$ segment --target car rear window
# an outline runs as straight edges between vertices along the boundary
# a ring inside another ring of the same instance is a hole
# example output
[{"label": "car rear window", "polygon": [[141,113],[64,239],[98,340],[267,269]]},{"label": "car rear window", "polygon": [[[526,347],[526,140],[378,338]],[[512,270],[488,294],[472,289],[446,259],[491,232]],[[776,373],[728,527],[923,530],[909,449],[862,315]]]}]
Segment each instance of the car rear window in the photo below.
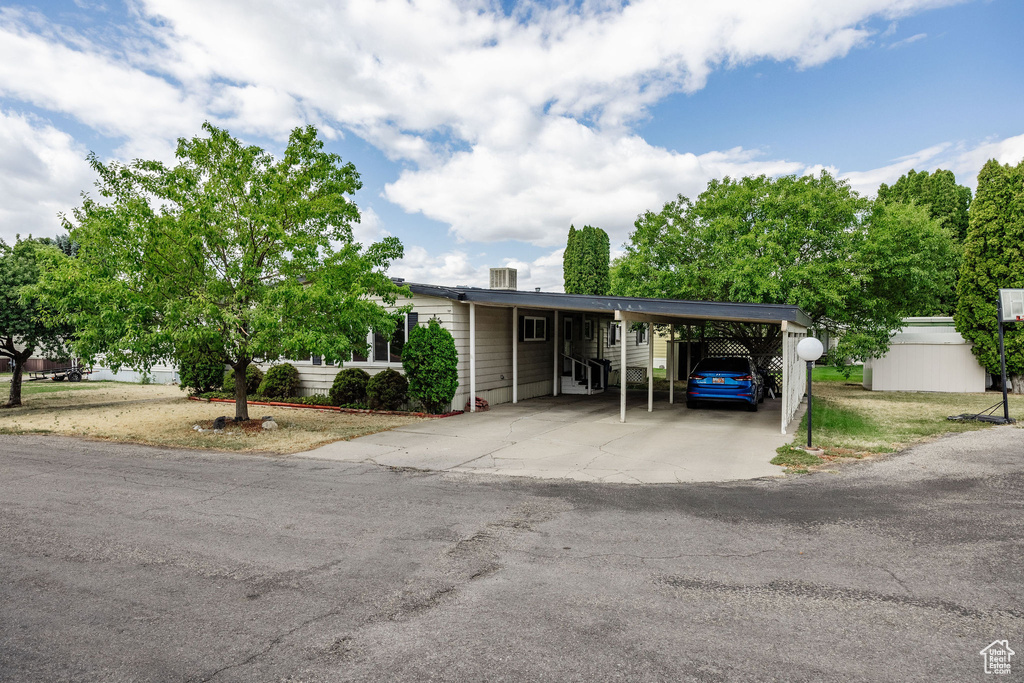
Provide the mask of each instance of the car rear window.
[{"label": "car rear window", "polygon": [[741,372],[746,373],[750,370],[748,360],[743,358],[709,358],[699,362],[694,372],[704,371],[705,372]]}]

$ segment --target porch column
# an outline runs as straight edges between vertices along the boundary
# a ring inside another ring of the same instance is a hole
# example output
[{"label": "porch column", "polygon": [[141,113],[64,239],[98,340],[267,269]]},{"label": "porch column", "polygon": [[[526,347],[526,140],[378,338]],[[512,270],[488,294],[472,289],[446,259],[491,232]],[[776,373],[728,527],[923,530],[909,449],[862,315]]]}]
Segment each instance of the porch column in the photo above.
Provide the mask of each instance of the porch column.
[{"label": "porch column", "polygon": [[674,380],[676,373],[676,351],[674,341],[674,325],[670,325],[670,338],[666,362],[666,371],[669,381],[669,403],[674,405]]},{"label": "porch column", "polygon": [[686,370],[687,384],[692,369],[691,358],[692,329],[691,325],[687,325],[687,343],[686,364],[687,372]]},{"label": "porch column", "polygon": [[654,332],[653,323],[648,322],[647,327],[648,347],[649,347],[647,372],[648,376],[648,412],[653,412],[653,375],[654,347],[653,334]]},{"label": "porch column", "polygon": [[470,387],[470,412],[476,412],[476,320],[475,303],[469,302],[469,343]]},{"label": "porch column", "polygon": [[512,331],[512,401],[514,405],[518,402],[518,311],[518,307],[512,307],[512,323],[511,327]]},{"label": "porch column", "polygon": [[621,348],[620,383],[620,422],[626,422],[627,378],[627,364],[626,331],[628,328],[628,321],[624,316],[620,324],[622,333],[619,335]]},{"label": "porch column", "polygon": [[560,379],[560,361],[558,343],[558,311],[555,310],[553,316],[553,326],[552,333],[554,370],[553,371],[553,396],[557,397],[559,395]]}]

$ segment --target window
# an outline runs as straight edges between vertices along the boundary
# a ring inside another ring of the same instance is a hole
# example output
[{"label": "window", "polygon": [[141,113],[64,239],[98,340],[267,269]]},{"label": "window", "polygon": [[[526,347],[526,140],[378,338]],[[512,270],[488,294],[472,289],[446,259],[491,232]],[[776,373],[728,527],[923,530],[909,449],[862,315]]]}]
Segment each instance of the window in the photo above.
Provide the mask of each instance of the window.
[{"label": "window", "polygon": [[593,319],[584,319],[584,338],[588,341],[593,340]]},{"label": "window", "polygon": [[406,341],[409,328],[418,324],[418,314],[409,312],[408,316],[398,316],[394,333],[390,339],[379,333],[371,331],[367,338],[369,355],[365,356],[356,352],[352,353],[352,362],[356,363],[381,364],[401,364],[402,350]]},{"label": "window", "polygon": [[648,329],[646,325],[645,325],[638,328],[636,334],[636,344],[641,345],[647,343],[647,335]]},{"label": "window", "polygon": [[610,347],[617,345],[619,341],[620,331],[620,327],[619,323],[609,323],[608,329],[607,344]]},{"label": "window", "polygon": [[521,316],[521,340],[527,342],[546,341],[546,335],[547,319],[542,317],[528,316]]}]

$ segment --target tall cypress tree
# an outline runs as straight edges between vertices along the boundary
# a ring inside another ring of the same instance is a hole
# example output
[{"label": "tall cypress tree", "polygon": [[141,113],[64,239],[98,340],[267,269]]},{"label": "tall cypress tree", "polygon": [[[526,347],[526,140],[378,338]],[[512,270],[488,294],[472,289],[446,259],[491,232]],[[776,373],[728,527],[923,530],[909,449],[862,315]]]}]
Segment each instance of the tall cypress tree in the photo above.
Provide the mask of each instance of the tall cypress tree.
[{"label": "tall cypress tree", "polygon": [[[993,159],[988,161],[979,173],[977,190],[971,209],[957,293],[956,329],[973,345],[973,352],[983,366],[991,372],[999,372],[997,329],[997,298],[999,288],[1024,288],[1024,160],[1016,166],[1002,165]],[[1014,393],[1024,393],[1024,328],[1018,323],[1006,325],[1005,342],[1007,370],[1012,382]]]},{"label": "tall cypress tree", "polygon": [[610,250],[610,241],[605,230],[587,225],[578,231],[571,225],[563,258],[564,289],[566,293],[598,295],[607,295],[610,289],[610,274],[609,270]]},{"label": "tall cypress tree", "polygon": [[957,242],[965,240],[968,227],[970,205],[972,200],[970,188],[957,184],[953,171],[939,169],[930,175],[927,171],[916,172],[912,170],[897,180],[891,187],[883,183],[879,188],[878,198],[885,201],[897,201],[903,203],[916,203],[927,208],[931,217],[939,220]]}]

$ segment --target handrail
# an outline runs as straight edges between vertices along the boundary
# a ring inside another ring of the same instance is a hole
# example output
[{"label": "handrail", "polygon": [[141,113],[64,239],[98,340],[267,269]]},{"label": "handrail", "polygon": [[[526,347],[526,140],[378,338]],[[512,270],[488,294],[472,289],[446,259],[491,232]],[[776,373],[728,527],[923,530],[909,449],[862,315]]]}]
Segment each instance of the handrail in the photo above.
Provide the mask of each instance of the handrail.
[{"label": "handrail", "polygon": [[573,381],[576,381],[576,365],[582,366],[587,382],[587,386],[588,394],[593,388],[593,382],[592,369],[602,370],[602,366],[595,359],[587,358],[578,358],[572,355],[561,353],[562,358],[572,361],[573,367],[571,374]]}]

